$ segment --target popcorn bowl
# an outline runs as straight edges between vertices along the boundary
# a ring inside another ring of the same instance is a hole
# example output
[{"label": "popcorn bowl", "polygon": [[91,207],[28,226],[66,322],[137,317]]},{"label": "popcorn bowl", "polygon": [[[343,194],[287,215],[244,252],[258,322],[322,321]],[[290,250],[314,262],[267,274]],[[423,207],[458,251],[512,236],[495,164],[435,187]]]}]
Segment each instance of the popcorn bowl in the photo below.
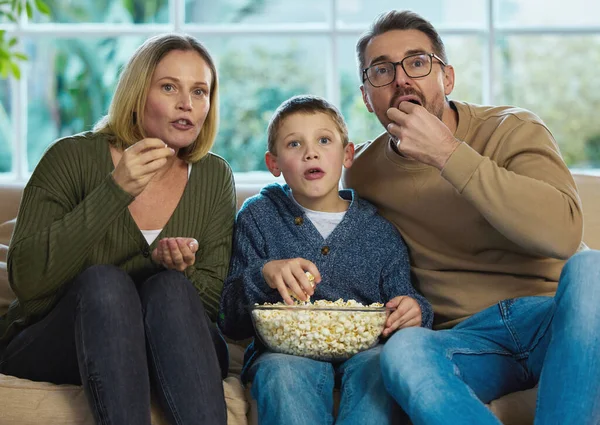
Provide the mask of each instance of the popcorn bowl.
[{"label": "popcorn bowl", "polygon": [[323,361],[339,361],[347,359],[357,353],[369,349],[377,344],[390,310],[383,306],[363,306],[345,305],[325,306],[318,301],[314,304],[306,303],[287,305],[282,303],[251,306],[251,315],[257,336],[270,351],[306,357]]}]

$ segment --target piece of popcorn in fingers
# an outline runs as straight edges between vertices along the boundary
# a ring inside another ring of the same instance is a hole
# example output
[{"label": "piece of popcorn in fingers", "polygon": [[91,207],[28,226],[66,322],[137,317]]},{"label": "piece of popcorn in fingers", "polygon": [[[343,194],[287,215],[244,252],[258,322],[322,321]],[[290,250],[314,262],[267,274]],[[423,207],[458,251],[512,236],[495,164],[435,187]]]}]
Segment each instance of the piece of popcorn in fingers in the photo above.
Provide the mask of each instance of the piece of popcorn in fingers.
[{"label": "piece of popcorn in fingers", "polygon": [[[312,288],[316,287],[314,282],[315,278],[314,277],[310,272],[306,271],[305,274],[307,277]],[[301,301],[291,289],[288,289],[288,293],[291,297],[297,301],[303,302]],[[306,302],[310,302],[310,295],[306,294],[307,298]]]}]

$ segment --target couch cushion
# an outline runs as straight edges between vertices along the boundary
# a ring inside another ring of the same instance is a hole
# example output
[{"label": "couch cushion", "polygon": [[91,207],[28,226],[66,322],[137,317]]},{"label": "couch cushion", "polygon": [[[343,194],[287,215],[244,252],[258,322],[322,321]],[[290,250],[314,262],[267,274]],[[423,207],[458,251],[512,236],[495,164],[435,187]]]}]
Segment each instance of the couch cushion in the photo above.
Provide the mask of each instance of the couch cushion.
[{"label": "couch cushion", "polygon": [[[14,218],[1,224],[0,225],[0,245],[8,246],[13,232],[16,221]],[[6,261],[6,257],[0,259],[0,261]]]},{"label": "couch cushion", "polygon": [[[5,262],[0,262],[0,317],[7,311],[10,304],[15,298],[15,296],[10,287],[8,281],[8,275]],[[0,246],[0,250],[3,248]]]},{"label": "couch cushion", "polygon": [[[70,385],[57,385],[49,383],[30,381],[0,374],[0,412],[2,412],[2,424],[36,425],[45,424],[78,425],[94,425],[93,418],[84,393],[82,387]],[[223,383],[225,397],[227,405],[228,425],[247,425],[246,417],[247,403],[244,397],[244,392],[239,378],[230,375]],[[154,402],[152,408],[152,425],[169,425]]]}]

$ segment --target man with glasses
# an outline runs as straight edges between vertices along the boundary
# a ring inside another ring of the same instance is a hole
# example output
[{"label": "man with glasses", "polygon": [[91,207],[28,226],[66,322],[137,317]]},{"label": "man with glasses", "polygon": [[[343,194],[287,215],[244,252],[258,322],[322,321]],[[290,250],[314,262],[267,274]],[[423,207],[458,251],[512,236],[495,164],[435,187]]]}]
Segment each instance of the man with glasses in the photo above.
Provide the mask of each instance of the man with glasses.
[{"label": "man with glasses", "polygon": [[509,393],[538,386],[536,424],[598,424],[600,417],[600,252],[588,250],[574,255],[582,247],[582,211],[575,184],[549,129],[533,113],[516,107],[486,107],[448,99],[456,81],[453,67],[448,63],[443,42],[431,24],[415,13],[392,11],[380,16],[358,41],[357,50],[363,100],[368,110],[375,114],[387,132],[357,148],[354,165],[345,172],[343,183],[379,207],[381,214],[398,226],[409,247],[415,285],[434,305],[436,331],[419,328],[403,329],[388,339],[382,355],[382,368],[387,388],[415,424],[500,424],[485,404]]}]

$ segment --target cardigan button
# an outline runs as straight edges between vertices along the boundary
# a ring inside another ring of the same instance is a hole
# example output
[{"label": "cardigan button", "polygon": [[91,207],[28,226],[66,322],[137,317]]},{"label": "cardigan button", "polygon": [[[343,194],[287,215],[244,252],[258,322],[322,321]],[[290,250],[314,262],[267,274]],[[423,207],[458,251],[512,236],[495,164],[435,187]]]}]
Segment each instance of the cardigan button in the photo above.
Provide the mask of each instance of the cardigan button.
[{"label": "cardigan button", "polygon": [[294,221],[295,225],[299,225],[298,226],[303,224],[304,220],[303,221],[303,217],[295,217]]},{"label": "cardigan button", "polygon": [[142,250],[142,255],[147,258],[148,256],[149,258],[150,252],[149,247],[144,247]]},{"label": "cardigan button", "polygon": [[325,247],[322,247],[321,252],[324,255],[328,255],[328,254],[330,250],[331,249],[327,246],[323,246]]}]

